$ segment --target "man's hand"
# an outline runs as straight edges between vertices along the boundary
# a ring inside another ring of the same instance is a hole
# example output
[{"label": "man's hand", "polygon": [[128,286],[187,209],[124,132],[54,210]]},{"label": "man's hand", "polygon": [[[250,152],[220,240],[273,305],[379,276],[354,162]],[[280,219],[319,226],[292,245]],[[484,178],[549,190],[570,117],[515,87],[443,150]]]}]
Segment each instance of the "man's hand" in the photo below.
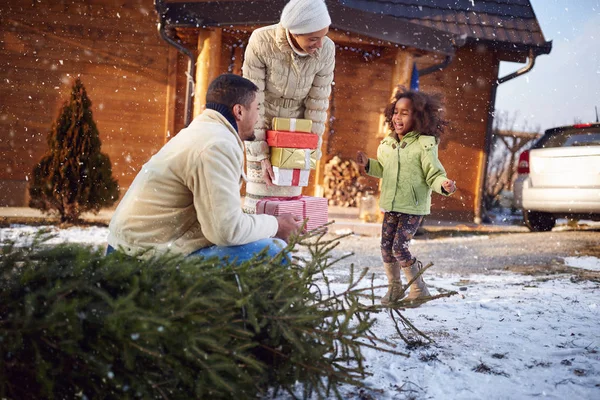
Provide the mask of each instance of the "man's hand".
[{"label": "man's hand", "polygon": [[272,166],[268,158],[261,160],[262,177],[265,182],[267,186],[274,186],[273,181],[275,178]]},{"label": "man's hand", "polygon": [[360,151],[358,151],[357,154],[357,162],[360,166],[365,167],[367,166],[369,162],[369,158],[368,157],[364,152]]},{"label": "man's hand", "polygon": [[456,190],[456,186],[455,181],[447,179],[442,184],[442,188],[449,194],[451,194],[455,192]]},{"label": "man's hand", "polygon": [[276,217],[278,222],[278,230],[275,237],[279,238],[287,242],[290,235],[295,234],[299,234],[303,222],[301,218],[290,214],[284,214]]}]

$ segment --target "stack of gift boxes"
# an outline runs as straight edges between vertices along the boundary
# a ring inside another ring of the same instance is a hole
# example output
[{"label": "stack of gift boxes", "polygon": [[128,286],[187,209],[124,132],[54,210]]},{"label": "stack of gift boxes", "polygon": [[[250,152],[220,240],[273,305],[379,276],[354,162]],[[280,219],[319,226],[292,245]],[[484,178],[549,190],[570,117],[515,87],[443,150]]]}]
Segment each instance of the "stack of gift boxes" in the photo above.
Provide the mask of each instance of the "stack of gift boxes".
[{"label": "stack of gift boxes", "polygon": [[[267,142],[270,147],[271,156],[270,160],[273,168],[274,176],[273,184],[280,186],[295,186],[304,187],[308,185],[310,171],[316,169],[316,158],[318,142],[318,135],[311,133],[313,121],[304,119],[280,118],[273,118],[272,130],[267,131]],[[288,198],[267,198],[260,200],[257,204],[257,214],[281,215],[290,213],[307,220],[306,227],[309,231],[320,227],[327,222],[328,216],[327,199],[308,196],[299,196]]]}]

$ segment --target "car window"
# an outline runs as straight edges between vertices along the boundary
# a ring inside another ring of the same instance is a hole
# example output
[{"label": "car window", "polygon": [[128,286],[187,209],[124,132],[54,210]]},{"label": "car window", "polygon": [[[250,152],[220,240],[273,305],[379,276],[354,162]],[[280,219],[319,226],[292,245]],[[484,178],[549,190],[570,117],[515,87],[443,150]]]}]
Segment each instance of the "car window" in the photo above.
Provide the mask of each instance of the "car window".
[{"label": "car window", "polygon": [[590,132],[583,134],[571,135],[567,140],[563,146],[563,147],[574,146],[600,146],[600,133],[595,133]]},{"label": "car window", "polygon": [[544,135],[534,148],[548,148],[563,147],[586,146],[600,146],[600,128],[591,128],[589,129],[569,129],[562,131],[554,132],[548,135]]}]

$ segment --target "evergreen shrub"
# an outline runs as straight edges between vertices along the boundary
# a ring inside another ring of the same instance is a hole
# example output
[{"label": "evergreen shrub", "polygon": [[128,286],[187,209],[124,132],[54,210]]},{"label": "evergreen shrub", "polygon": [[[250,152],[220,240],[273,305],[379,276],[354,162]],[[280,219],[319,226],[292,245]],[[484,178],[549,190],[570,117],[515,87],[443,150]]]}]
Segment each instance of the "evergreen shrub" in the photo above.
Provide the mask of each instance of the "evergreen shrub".
[{"label": "evergreen shrub", "polygon": [[29,206],[49,213],[56,212],[60,215],[61,222],[76,223],[82,213],[90,211],[97,213],[101,208],[113,205],[119,197],[119,189],[117,181],[113,178],[110,158],[101,151],[101,143],[98,130],[93,118],[90,99],[81,81],[78,77],[73,85],[69,99],[63,105],[48,135],[48,151],[34,168],[29,190],[30,198]]}]

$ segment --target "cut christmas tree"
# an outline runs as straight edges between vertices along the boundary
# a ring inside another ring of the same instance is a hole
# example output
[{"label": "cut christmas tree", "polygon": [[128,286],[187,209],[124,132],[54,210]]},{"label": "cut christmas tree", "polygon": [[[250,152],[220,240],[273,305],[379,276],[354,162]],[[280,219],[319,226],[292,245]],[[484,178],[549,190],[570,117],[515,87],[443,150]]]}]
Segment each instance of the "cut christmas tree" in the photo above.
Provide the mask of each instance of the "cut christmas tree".
[{"label": "cut christmas tree", "polygon": [[341,384],[360,386],[368,373],[361,351],[367,347],[404,355],[394,350],[395,344],[373,334],[374,312],[382,312],[382,308],[376,305],[372,284],[366,283],[367,269],[356,275],[350,268],[346,289],[336,292],[330,289],[326,272],[337,260],[330,255],[338,240],[325,240],[322,235],[302,238],[300,243],[291,243],[287,250],[302,248],[302,253],[295,253],[291,265],[282,267],[282,255],[271,259],[265,252],[238,266],[221,259],[188,258],[166,255],[146,260],[134,259],[117,252],[105,257],[102,252],[76,246],[48,246],[41,244],[20,248],[4,245],[0,250],[0,399],[82,398],[245,399],[285,391],[297,397],[341,397]]}]

